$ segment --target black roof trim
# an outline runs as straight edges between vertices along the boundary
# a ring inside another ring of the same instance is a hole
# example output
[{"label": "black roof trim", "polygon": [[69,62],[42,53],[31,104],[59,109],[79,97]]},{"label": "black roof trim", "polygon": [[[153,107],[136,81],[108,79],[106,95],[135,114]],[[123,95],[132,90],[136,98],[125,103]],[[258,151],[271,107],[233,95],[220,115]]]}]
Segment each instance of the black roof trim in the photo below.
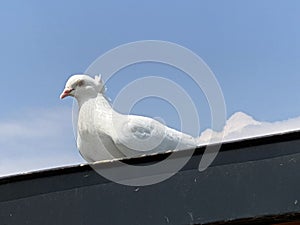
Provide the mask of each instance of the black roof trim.
[{"label": "black roof trim", "polygon": [[[291,131],[293,132],[282,133],[271,135],[240,140],[229,142],[221,143],[220,153],[225,152],[231,152],[235,150],[242,151],[247,148],[252,147],[277,143],[292,142],[290,141],[299,140],[300,142],[300,131]],[[64,174],[70,174],[78,172],[87,172],[93,170],[89,164],[82,164],[80,165],[72,165],[70,166],[53,168],[45,170],[35,171],[28,173],[12,175],[6,177],[0,178],[0,185],[2,184],[20,181],[25,180],[59,175]],[[180,157],[184,155],[189,151],[194,151],[193,149],[186,149],[188,150],[175,151],[173,152],[161,153],[133,158],[121,159],[120,161],[127,164],[136,165],[142,165],[151,163],[155,163],[162,160],[166,159],[171,153],[173,153]],[[220,144],[213,144],[209,145],[198,147],[193,154],[193,157],[202,155],[207,147]],[[104,166],[108,165],[112,166],[114,164],[114,160],[112,161],[107,161],[99,162],[99,165]],[[275,157],[283,154],[275,155],[270,155],[267,153],[264,157],[258,156],[258,158]],[[187,165],[182,169],[185,170],[193,168],[198,165]],[[215,165],[225,164],[220,162],[218,163],[213,163],[212,167]],[[246,159],[242,161],[254,160],[250,158],[249,160]],[[283,153],[287,155],[290,153],[288,152]]]}]

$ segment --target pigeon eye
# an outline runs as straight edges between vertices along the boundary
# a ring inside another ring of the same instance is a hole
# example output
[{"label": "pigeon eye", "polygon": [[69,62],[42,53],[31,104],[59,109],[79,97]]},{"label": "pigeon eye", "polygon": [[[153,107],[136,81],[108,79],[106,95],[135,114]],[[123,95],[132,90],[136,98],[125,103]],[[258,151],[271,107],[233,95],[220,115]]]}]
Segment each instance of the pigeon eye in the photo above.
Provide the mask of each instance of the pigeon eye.
[{"label": "pigeon eye", "polygon": [[84,81],[83,80],[79,80],[77,83],[77,87],[78,85],[79,87],[84,85]]}]

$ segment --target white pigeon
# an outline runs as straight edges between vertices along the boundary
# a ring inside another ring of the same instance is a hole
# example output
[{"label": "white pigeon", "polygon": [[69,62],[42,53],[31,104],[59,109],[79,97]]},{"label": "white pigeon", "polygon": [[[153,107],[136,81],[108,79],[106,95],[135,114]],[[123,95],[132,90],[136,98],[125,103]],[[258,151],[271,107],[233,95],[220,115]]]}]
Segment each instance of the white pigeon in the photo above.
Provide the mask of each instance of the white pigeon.
[{"label": "white pigeon", "polygon": [[133,157],[141,155],[163,152],[169,150],[194,148],[196,145],[196,140],[191,136],[180,132],[168,127],[157,121],[151,118],[141,116],[120,114],[114,110],[105,95],[105,87],[100,77],[96,76],[94,79],[86,75],[73,75],[68,80],[60,97],[62,99],[68,96],[72,96],[78,101],[79,111],[77,125],[77,146],[81,154],[87,162],[92,162],[117,158]]}]

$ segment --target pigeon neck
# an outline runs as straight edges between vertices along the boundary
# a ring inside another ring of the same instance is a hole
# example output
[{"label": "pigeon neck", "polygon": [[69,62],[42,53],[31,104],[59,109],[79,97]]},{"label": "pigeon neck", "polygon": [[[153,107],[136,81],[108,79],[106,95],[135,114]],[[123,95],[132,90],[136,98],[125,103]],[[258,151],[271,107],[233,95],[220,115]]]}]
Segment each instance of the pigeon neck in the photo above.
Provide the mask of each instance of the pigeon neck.
[{"label": "pigeon neck", "polygon": [[104,95],[100,94],[98,94],[97,99],[98,97],[97,103],[102,105],[100,107],[103,109],[108,110],[112,110],[112,109],[111,105],[109,101]]},{"label": "pigeon neck", "polygon": [[78,102],[79,107],[80,107],[86,102],[96,97],[96,95],[94,96],[85,95],[81,95],[81,96],[76,98]]},{"label": "pigeon neck", "polygon": [[87,98],[84,98],[82,95],[81,98],[77,99],[78,103],[80,109],[81,108],[83,104],[87,103],[90,104],[98,104],[102,106],[99,106],[103,109],[109,110],[112,109],[111,105],[107,99],[106,97],[99,93],[98,95],[92,98],[91,97]]}]

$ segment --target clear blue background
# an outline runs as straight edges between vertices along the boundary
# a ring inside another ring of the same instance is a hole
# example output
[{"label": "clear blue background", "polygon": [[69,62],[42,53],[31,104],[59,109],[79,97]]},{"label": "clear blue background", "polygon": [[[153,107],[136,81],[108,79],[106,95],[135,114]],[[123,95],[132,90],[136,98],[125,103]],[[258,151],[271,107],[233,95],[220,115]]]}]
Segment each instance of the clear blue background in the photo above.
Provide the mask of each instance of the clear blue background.
[{"label": "clear blue background", "polygon": [[[11,121],[22,123],[22,119],[28,119],[28,114],[38,117],[40,113],[27,113],[54,109],[53,113],[61,114],[60,109],[66,107],[71,115],[72,100],[61,101],[58,97],[64,86],[66,79],[72,74],[84,72],[95,59],[110,49],[129,42],[152,39],[174,42],[190,49],[200,56],[211,68],[219,82],[225,98],[228,116],[237,111],[243,111],[261,121],[272,121],[283,120],[300,115],[299,92],[300,72],[300,0],[253,0],[245,1],[233,0],[219,1],[213,0],[201,1],[101,1],[97,0],[91,1],[76,0],[64,1],[40,1],[36,0],[20,1],[12,1],[0,2],[0,57],[1,79],[0,98],[1,102],[0,119],[0,130]],[[181,83],[189,92],[195,101],[201,116],[202,131],[209,126],[209,110],[204,97],[188,80],[174,78],[175,70],[159,67],[155,70],[147,65],[145,67],[127,68],[123,72],[132,76],[112,79],[108,84],[108,95],[113,100],[121,88],[134,78],[162,73],[167,77]],[[159,99],[147,99],[138,104],[132,113],[161,117],[171,126],[179,128],[178,116],[172,107]],[[64,144],[55,147],[68,148],[75,153],[75,141],[70,127],[64,131],[65,139]],[[13,147],[2,140],[2,151],[9,147],[10,151],[14,151]],[[14,156],[25,154],[19,146]],[[53,152],[70,151],[65,149],[52,149]],[[38,142],[38,137],[32,137],[31,142]],[[42,147],[49,141],[44,136]],[[70,120],[63,120],[59,122],[70,124]],[[20,142],[16,136],[13,142]],[[34,144],[31,149],[34,153]]]}]

